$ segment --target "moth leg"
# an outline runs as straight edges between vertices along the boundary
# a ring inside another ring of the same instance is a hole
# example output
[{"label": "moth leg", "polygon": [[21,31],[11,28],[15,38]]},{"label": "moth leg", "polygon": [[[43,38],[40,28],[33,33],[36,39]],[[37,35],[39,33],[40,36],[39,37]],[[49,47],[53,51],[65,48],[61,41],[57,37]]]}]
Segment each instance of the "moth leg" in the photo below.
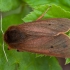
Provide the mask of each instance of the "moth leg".
[{"label": "moth leg", "polygon": [[9,48],[6,50],[11,50]]},{"label": "moth leg", "polygon": [[24,52],[24,50],[18,49],[17,48],[17,52]]},{"label": "moth leg", "polygon": [[17,52],[22,52],[19,50],[17,50]]},{"label": "moth leg", "polygon": [[51,7],[50,5],[47,9],[36,21],[41,19],[49,10]]},{"label": "moth leg", "polygon": [[9,46],[8,45],[8,50],[9,50],[13,49]]}]

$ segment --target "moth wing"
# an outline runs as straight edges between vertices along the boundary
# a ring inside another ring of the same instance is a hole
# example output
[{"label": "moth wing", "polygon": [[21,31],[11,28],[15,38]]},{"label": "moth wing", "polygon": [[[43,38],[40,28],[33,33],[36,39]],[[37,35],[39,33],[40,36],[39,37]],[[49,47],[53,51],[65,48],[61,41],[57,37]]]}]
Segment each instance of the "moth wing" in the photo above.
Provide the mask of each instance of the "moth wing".
[{"label": "moth wing", "polygon": [[18,47],[18,50],[23,51],[29,51],[30,52],[43,54],[52,56],[61,57],[65,57],[63,58],[68,57],[70,57],[70,40],[66,35],[62,34],[59,35],[50,37],[45,36],[44,38],[44,36],[38,37],[33,37],[35,36],[31,37],[30,37],[20,44],[22,45],[18,46],[21,48],[19,49]]},{"label": "moth wing", "polygon": [[33,22],[29,22],[24,24],[19,25],[18,27],[19,27],[21,31],[23,31],[28,34],[31,35],[39,35],[44,36],[42,35],[47,36],[52,36],[58,34],[62,33],[60,32],[65,32],[69,30],[70,28],[70,19],[64,18],[55,18],[53,19],[41,20]]}]

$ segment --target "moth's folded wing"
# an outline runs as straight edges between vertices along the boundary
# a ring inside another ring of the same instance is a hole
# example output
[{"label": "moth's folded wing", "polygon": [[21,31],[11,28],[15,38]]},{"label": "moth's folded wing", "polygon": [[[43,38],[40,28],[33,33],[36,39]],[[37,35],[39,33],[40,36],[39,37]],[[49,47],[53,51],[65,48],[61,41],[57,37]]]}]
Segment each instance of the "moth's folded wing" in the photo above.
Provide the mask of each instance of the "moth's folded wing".
[{"label": "moth's folded wing", "polygon": [[66,35],[62,34],[59,35],[50,37],[46,36],[38,36],[40,37],[37,36],[33,37],[35,36],[31,37],[33,36],[27,38],[26,40],[21,43],[20,48],[21,51],[29,51],[30,52],[43,54],[51,56],[62,57],[70,57],[70,40]]},{"label": "moth's folded wing", "polygon": [[27,34],[32,35],[36,35],[47,36],[51,36],[59,34],[59,33],[68,31],[70,28],[70,19],[64,18],[53,18],[55,19],[51,19],[41,20],[33,22],[30,22],[23,24],[17,26],[19,27],[21,31],[25,32]]}]

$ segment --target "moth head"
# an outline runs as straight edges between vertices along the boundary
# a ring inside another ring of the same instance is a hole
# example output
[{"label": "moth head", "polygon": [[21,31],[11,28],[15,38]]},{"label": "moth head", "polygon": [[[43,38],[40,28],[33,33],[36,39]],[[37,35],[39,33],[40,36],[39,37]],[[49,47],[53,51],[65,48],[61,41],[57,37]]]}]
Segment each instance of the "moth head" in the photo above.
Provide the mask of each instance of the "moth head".
[{"label": "moth head", "polygon": [[23,39],[25,38],[25,34],[24,33],[23,34],[21,30],[20,32],[20,29],[16,26],[11,26],[11,28],[10,26],[6,32],[5,31],[4,38],[5,42],[9,44],[12,43],[10,44],[14,43],[18,43]]}]

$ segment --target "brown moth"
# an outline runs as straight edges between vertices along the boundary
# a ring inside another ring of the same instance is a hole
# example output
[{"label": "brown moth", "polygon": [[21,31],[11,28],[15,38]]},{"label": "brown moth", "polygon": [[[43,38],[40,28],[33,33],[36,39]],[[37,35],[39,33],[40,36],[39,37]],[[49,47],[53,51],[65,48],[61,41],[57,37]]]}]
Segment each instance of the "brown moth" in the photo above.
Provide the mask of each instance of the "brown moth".
[{"label": "brown moth", "polygon": [[70,26],[70,19],[64,18],[56,18],[52,19],[42,20],[31,22],[26,23],[15,26],[10,26],[6,32],[5,31],[4,38],[5,42],[10,46],[7,48],[11,49],[15,49],[19,51],[26,51],[30,52],[43,54],[53,56],[67,58],[65,57],[70,57],[70,40],[64,33],[69,30]]}]

